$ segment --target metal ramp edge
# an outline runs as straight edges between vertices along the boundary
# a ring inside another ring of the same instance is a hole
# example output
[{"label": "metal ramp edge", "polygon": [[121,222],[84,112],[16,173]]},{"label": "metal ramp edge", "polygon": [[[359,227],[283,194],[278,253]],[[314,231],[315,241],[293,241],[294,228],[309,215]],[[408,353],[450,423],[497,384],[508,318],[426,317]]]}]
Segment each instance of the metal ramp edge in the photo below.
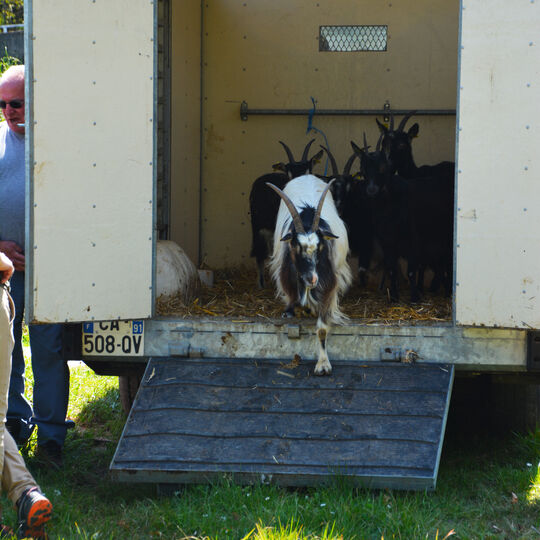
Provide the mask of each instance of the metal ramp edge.
[{"label": "metal ramp edge", "polygon": [[435,489],[454,373],[453,365],[334,361],[331,377],[313,376],[313,363],[285,364],[280,360],[257,359],[201,359],[151,358],[110,466],[111,474],[119,481],[163,483],[207,483],[224,474],[231,475],[236,483],[270,482],[290,486],[315,485],[341,478],[356,485],[374,488]]}]

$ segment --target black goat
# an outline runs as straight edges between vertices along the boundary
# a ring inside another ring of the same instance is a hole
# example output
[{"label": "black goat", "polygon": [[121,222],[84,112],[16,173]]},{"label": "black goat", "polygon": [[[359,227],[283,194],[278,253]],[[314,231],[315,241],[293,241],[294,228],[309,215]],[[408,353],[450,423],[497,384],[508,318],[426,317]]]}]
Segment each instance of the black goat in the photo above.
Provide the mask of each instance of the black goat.
[{"label": "black goat", "polygon": [[263,175],[253,182],[249,197],[252,234],[251,256],[256,258],[258,271],[257,284],[259,288],[264,288],[264,270],[265,262],[270,254],[276,219],[281,199],[277,193],[268,189],[266,183],[272,183],[280,189],[283,189],[289,180],[296,177],[311,173],[314,165],[322,157],[322,150],[312,157],[308,158],[309,150],[315,139],[311,139],[305,147],[300,161],[296,161],[289,147],[283,142],[279,141],[287,153],[288,163],[281,162],[274,165],[273,170],[281,172],[275,172]]},{"label": "black goat", "polygon": [[370,266],[373,250],[374,241],[372,207],[366,193],[366,182],[358,178],[358,175],[351,175],[351,167],[358,156],[355,152],[347,161],[341,174],[339,172],[335,158],[327,147],[321,146],[327,154],[330,161],[334,180],[331,186],[331,191],[338,213],[346,225],[349,235],[349,246],[352,255],[358,257],[358,275],[361,285],[365,286],[367,281],[366,274]]},{"label": "black goat", "polygon": [[366,142],[363,150],[351,142],[353,149],[360,156],[362,172],[367,182],[366,193],[371,199],[375,235],[383,251],[385,273],[390,281],[390,301],[399,301],[398,278],[398,258],[406,258],[411,302],[420,300],[420,291],[418,285],[418,271],[427,266],[440,274],[452,261],[452,211],[448,209],[446,193],[432,177],[413,178],[407,179],[392,172],[392,165],[383,152],[379,141],[375,152],[368,152]]},{"label": "black goat", "polygon": [[[444,161],[434,165],[425,165],[418,167],[415,163],[412,153],[412,140],[419,135],[419,123],[413,124],[406,133],[404,129],[407,122],[414,114],[413,112],[404,117],[395,131],[394,128],[394,119],[392,115],[389,129],[377,119],[377,123],[382,135],[382,147],[391,165],[392,171],[407,179],[420,178],[430,178],[438,184],[437,188],[446,200],[444,216],[440,218],[448,221],[447,225],[453,229],[453,225],[448,220],[447,209],[453,216],[454,202],[455,162]],[[437,269],[433,268],[434,276],[430,289],[435,293],[443,283],[446,296],[450,295],[452,279],[453,263],[450,258],[446,267]],[[424,266],[420,267],[418,280],[421,291],[423,284]]]}]

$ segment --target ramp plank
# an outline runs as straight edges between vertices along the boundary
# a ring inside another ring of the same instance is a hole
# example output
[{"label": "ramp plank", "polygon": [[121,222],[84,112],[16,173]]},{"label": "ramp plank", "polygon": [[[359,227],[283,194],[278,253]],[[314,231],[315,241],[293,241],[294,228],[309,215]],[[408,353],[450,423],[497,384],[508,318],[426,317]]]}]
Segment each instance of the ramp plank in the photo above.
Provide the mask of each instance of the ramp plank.
[{"label": "ramp plank", "polygon": [[215,475],[231,472],[237,482],[270,481],[286,485],[311,485],[344,476],[361,485],[410,489],[434,489],[453,378],[453,366],[417,364],[333,362],[334,371],[331,377],[317,377],[312,374],[313,365],[285,365],[277,360],[200,359],[150,359],[111,466],[111,471],[119,480],[166,482],[206,482]]}]

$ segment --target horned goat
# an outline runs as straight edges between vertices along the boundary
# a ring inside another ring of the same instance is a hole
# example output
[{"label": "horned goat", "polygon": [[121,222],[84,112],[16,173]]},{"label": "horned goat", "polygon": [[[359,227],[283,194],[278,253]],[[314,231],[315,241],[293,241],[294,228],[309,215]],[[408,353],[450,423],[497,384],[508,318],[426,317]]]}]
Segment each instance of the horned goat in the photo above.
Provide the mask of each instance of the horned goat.
[{"label": "horned goat", "polygon": [[283,191],[272,184],[268,184],[281,198],[274,235],[274,248],[269,268],[279,294],[286,303],[283,317],[293,317],[295,307],[300,306],[318,317],[317,321],[318,359],[314,371],[316,375],[330,374],[332,370],[326,347],[327,337],[332,323],[342,323],[346,317],[339,308],[339,298],[351,284],[352,276],[347,260],[349,247],[346,227],[338,214],[329,190],[331,185],[312,175],[305,175],[289,181]]},{"label": "horned goat", "polygon": [[266,174],[258,178],[253,182],[249,198],[252,233],[252,241],[251,256],[256,258],[258,272],[257,284],[260,289],[264,288],[264,272],[265,262],[271,252],[271,241],[276,221],[280,200],[279,196],[268,190],[266,184],[269,182],[282,189],[290,179],[310,173],[322,155],[322,150],[308,159],[309,150],[315,139],[312,139],[305,147],[300,161],[296,161],[289,147],[283,142],[279,141],[286,153],[289,161],[285,163],[281,162],[273,165],[274,171],[281,171]]}]

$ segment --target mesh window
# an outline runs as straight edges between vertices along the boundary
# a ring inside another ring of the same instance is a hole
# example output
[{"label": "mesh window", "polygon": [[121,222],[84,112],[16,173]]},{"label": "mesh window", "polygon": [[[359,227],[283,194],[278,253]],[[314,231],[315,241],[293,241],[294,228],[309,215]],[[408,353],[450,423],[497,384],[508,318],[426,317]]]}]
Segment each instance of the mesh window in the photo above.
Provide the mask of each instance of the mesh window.
[{"label": "mesh window", "polygon": [[359,26],[321,26],[319,34],[319,51],[340,52],[379,51],[387,51],[387,25],[361,25]]}]

